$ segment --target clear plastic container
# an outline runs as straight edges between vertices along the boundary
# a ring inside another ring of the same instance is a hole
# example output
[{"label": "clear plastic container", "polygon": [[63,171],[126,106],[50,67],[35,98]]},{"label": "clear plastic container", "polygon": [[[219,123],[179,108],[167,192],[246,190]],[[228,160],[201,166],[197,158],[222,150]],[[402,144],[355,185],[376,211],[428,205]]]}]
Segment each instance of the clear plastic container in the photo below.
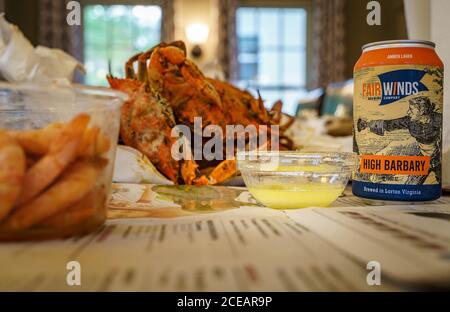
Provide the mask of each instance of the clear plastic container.
[{"label": "clear plastic container", "polygon": [[341,195],[357,166],[357,156],[351,153],[312,153],[267,151],[269,152],[244,152],[238,153],[238,167],[243,177],[245,183],[251,194],[260,202],[268,207],[278,209],[292,209],[310,207],[327,207]]},{"label": "clear plastic container", "polygon": [[110,194],[112,176],[120,122],[120,106],[127,99],[124,94],[103,88],[43,86],[32,84],[2,84],[0,86],[0,240],[18,240],[58,238],[87,233],[96,229],[103,224],[107,216],[107,204]]}]

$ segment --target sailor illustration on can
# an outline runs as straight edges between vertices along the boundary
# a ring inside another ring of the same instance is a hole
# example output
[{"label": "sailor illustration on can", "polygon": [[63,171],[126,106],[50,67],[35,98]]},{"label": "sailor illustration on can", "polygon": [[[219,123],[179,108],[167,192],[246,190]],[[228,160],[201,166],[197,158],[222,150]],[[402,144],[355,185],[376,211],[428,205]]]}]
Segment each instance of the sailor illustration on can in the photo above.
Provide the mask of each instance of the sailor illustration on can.
[{"label": "sailor illustration on can", "polygon": [[[366,129],[375,134],[380,136],[384,136],[386,132],[404,129],[408,130],[411,136],[416,142],[411,150],[416,150],[417,156],[430,156],[429,172],[427,176],[409,176],[405,184],[419,184],[440,182],[441,171],[440,156],[440,151],[442,130],[442,113],[435,112],[435,106],[428,97],[422,96],[409,99],[409,108],[406,116],[397,119],[377,120],[365,120],[361,118],[358,120],[357,127],[358,133]],[[388,154],[388,151],[381,150],[378,154]]]}]

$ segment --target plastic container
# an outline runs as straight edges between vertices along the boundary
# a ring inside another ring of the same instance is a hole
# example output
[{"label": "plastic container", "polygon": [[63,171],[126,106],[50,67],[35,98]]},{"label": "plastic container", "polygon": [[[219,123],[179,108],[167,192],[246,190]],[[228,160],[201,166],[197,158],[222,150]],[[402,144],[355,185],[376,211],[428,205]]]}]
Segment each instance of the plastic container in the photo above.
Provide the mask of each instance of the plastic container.
[{"label": "plastic container", "polygon": [[292,209],[310,207],[327,207],[342,194],[357,165],[357,156],[351,153],[313,153],[291,152],[253,152],[238,153],[238,167],[243,177],[245,183],[251,194],[260,202],[268,207],[278,209]]},{"label": "plastic container", "polygon": [[127,99],[124,94],[103,88],[45,86],[31,84],[0,84],[0,240],[29,240],[57,238],[88,233],[96,229],[105,222],[107,214],[107,203],[110,193],[115,155],[119,132],[120,116],[120,106]]}]

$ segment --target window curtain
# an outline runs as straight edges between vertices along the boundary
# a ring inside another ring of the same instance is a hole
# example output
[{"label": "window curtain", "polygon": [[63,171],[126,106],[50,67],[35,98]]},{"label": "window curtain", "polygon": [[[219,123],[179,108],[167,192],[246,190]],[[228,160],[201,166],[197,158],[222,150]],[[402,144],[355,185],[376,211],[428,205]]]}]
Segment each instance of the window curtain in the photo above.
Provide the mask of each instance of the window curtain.
[{"label": "window curtain", "polygon": [[161,6],[163,17],[162,15],[161,34],[161,41],[169,43],[175,40],[174,36],[175,32],[175,25],[174,21],[175,9],[174,10],[175,3],[174,5],[175,0],[161,0]]},{"label": "window curtain", "polygon": [[341,81],[345,79],[345,70],[346,66],[345,61],[345,4],[346,0],[313,0],[313,10],[312,14],[313,32],[312,41],[313,49],[312,72],[311,83],[312,87],[326,87],[329,83]]},{"label": "window curtain", "polygon": [[69,26],[66,20],[68,12],[66,7],[69,0],[39,0],[39,16],[38,39],[39,44],[48,47],[61,49],[69,53],[82,63],[83,61],[83,37],[82,26]]},{"label": "window curtain", "polygon": [[237,70],[238,70],[237,57],[237,44],[236,21],[236,12],[238,5],[238,0],[216,0],[216,2],[218,13],[218,46],[217,48],[220,65],[226,79],[230,81],[234,81],[238,79]]}]

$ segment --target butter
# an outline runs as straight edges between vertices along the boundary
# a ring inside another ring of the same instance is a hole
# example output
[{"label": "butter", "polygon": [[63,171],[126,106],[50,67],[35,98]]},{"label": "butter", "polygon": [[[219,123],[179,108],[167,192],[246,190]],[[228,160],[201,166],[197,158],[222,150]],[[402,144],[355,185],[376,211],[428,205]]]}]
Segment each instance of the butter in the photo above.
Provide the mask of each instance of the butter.
[{"label": "butter", "polygon": [[337,199],[342,193],[345,187],[346,186],[341,185],[307,182],[296,184],[284,184],[262,185],[253,186],[249,187],[250,193],[261,203],[268,207],[276,209],[291,209],[311,207],[327,207]]}]

